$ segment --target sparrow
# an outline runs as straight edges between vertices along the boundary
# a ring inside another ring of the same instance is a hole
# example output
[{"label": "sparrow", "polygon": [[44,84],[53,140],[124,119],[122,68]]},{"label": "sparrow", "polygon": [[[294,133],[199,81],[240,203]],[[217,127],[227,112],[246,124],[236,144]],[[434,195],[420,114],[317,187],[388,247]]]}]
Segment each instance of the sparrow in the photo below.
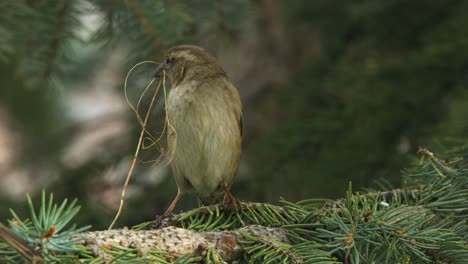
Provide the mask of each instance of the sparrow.
[{"label": "sparrow", "polygon": [[171,48],[166,52],[163,63],[158,66],[155,76],[167,76],[171,84],[171,88],[166,103],[167,124],[168,128],[167,141],[173,175],[178,187],[177,194],[161,219],[171,214],[181,195],[187,192],[194,192],[202,205],[209,205],[223,202],[238,208],[239,202],[229,191],[234,180],[240,163],[242,134],[243,130],[242,105],[238,91],[229,79],[226,73],[209,52],[200,47],[188,45],[182,45]]}]

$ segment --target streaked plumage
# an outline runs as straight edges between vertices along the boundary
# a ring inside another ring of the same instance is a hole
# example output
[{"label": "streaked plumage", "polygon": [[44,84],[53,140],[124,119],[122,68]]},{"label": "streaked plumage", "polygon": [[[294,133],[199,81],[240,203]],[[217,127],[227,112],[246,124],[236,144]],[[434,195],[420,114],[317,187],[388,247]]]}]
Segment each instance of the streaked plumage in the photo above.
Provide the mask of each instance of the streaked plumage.
[{"label": "streaked plumage", "polygon": [[172,154],[171,163],[174,177],[178,186],[179,192],[166,213],[170,213],[181,194],[188,191],[194,191],[204,205],[222,202],[226,191],[227,198],[233,198],[228,191],[234,180],[239,164],[241,152],[242,122],[241,103],[238,91],[227,77],[223,69],[217,64],[216,59],[203,49],[195,46],[184,45],[172,48],[167,52],[163,66],[172,85],[167,101],[168,117],[176,132],[169,129],[167,138],[169,149]]}]

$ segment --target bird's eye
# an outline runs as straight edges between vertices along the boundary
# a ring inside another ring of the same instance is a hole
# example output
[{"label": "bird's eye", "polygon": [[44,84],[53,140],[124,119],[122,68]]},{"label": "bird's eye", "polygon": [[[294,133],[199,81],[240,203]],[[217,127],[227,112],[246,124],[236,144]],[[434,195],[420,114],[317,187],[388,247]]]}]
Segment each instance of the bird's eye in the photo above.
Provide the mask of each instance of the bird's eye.
[{"label": "bird's eye", "polygon": [[165,60],[165,64],[168,65],[170,65],[172,63],[173,59],[169,57],[168,56]]}]

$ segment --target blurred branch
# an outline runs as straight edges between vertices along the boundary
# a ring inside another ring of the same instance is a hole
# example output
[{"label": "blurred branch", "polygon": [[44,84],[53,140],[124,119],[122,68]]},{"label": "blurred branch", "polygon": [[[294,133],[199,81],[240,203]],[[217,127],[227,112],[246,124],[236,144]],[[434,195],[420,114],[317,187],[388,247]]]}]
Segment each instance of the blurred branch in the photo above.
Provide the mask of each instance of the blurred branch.
[{"label": "blurred branch", "polygon": [[60,42],[62,35],[64,27],[64,23],[66,15],[70,5],[70,0],[64,0],[62,9],[59,11],[57,20],[53,34],[52,39],[49,46],[49,54],[48,59],[49,59],[44,72],[43,79],[49,78],[52,72],[55,61],[61,42]]},{"label": "blurred branch", "polygon": [[157,35],[154,29],[148,21],[148,19],[143,13],[140,8],[135,1],[131,0],[125,0],[125,4],[130,7],[130,8],[138,19],[138,20],[140,24],[144,30],[152,40],[157,47],[159,47],[164,48],[165,46],[160,40],[157,36]]},{"label": "blurred branch", "polygon": [[[95,118],[82,121],[77,121],[59,129],[60,130],[51,130],[49,134],[40,141],[38,142],[36,147],[28,152],[20,162],[29,165],[27,166],[33,168],[42,164],[45,160],[49,160],[63,152],[64,148],[68,147],[73,140],[87,133],[97,131],[108,124],[123,121],[124,114],[120,112],[116,112],[114,113],[106,113],[95,117]],[[2,170],[3,175],[8,175],[13,173],[21,165],[16,163]],[[64,164],[62,163],[56,163],[61,169],[65,169]],[[48,155],[41,155],[44,149],[48,149]],[[123,135],[132,132],[129,126],[129,130],[123,133]],[[113,138],[109,138],[110,141]]]},{"label": "blurred branch", "polygon": [[226,15],[224,9],[223,11],[224,0],[217,0],[216,3],[217,5],[216,10],[217,16],[218,28],[220,32],[227,35],[232,40],[234,39],[235,35],[235,31],[234,31],[228,27],[228,26],[226,23]]},{"label": "blurred branch", "polygon": [[114,12],[114,8],[113,1],[111,0],[107,0],[108,4],[107,13],[106,12],[108,23],[109,29],[112,33],[113,29],[112,29],[114,21],[113,20]]}]

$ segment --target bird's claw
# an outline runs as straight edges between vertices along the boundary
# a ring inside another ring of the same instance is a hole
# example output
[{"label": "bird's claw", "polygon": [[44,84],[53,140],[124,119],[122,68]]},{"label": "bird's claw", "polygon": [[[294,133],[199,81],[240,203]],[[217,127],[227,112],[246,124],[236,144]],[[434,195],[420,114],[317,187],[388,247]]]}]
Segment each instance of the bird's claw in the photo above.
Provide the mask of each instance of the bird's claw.
[{"label": "bird's claw", "polygon": [[231,194],[227,188],[225,188],[225,197],[224,204],[226,207],[227,208],[231,208],[235,210],[237,213],[241,207],[241,202]]},{"label": "bird's claw", "polygon": [[154,230],[155,229],[159,229],[170,225],[170,216],[173,214],[164,214],[159,216],[159,215],[156,216],[152,226]]}]

